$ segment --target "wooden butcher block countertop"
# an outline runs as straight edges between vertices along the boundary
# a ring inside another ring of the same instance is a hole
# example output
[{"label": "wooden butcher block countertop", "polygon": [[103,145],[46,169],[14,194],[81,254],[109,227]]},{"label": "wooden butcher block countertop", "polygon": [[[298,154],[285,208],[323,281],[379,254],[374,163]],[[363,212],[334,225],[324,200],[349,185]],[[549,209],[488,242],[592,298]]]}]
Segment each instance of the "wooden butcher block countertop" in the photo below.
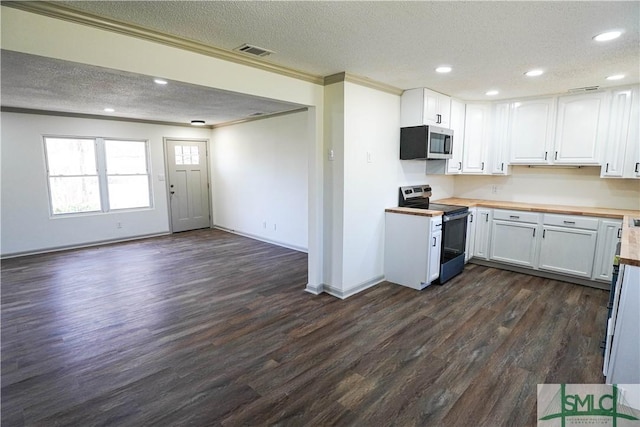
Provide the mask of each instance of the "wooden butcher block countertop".
[{"label": "wooden butcher block countertop", "polygon": [[431,210],[419,209],[415,208],[399,207],[394,208],[389,208],[385,209],[385,212],[404,214],[410,215],[432,217],[439,216],[443,216],[443,211]]}]

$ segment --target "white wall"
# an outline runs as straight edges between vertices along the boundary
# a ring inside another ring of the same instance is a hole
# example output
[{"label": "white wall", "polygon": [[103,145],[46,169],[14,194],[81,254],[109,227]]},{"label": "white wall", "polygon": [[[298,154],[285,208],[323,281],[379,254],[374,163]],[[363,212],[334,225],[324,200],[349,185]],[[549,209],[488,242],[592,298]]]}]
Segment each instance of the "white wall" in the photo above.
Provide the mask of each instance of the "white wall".
[{"label": "white wall", "polygon": [[[550,168],[529,168],[525,166],[514,166],[510,176],[455,176],[455,197],[537,203],[640,210],[640,180],[624,179],[600,179],[600,167],[586,167],[578,169],[572,169],[556,167]],[[497,186],[497,194],[491,191],[493,185]]]},{"label": "white wall", "polygon": [[348,294],[352,291],[376,282],[382,279],[384,274],[384,209],[397,205],[399,149],[399,129],[400,97],[345,81],[344,86],[344,180],[343,255],[343,294]]},{"label": "white wall", "polygon": [[[159,180],[159,175],[164,173],[163,137],[209,139],[211,130],[174,126],[167,126],[117,121],[9,113],[1,113],[1,236],[0,251],[3,256],[26,252],[36,252],[55,248],[73,246],[169,232],[169,220],[165,182]],[[77,136],[142,139],[149,140],[152,181],[153,208],[107,213],[101,213],[51,218],[49,211],[46,169],[45,165],[43,135]],[[122,223],[122,228],[116,228],[116,222]]]},{"label": "white wall", "polygon": [[211,154],[213,217],[215,225],[241,233],[301,250],[307,250],[308,240],[308,165],[307,130],[308,112],[296,113],[218,128],[212,131]]}]

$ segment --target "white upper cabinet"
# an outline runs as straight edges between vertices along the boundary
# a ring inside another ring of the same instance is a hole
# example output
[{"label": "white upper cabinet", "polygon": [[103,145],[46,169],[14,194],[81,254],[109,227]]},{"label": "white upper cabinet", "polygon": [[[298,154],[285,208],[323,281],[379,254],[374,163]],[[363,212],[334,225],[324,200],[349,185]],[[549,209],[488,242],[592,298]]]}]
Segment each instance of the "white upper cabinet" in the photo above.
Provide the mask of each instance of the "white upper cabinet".
[{"label": "white upper cabinet", "polygon": [[551,164],[550,152],[553,142],[555,119],[555,98],[545,98],[514,102],[512,106],[509,134],[510,159],[512,164]]},{"label": "white upper cabinet", "polygon": [[465,120],[465,104],[461,101],[452,98],[451,103],[451,107],[450,124],[453,131],[453,149],[452,158],[447,160],[447,174],[460,174],[462,171],[463,149]]},{"label": "white upper cabinet", "polygon": [[611,94],[611,102],[609,116],[609,123],[606,147],[603,154],[603,158],[601,176],[606,177],[624,177],[625,155],[630,134],[630,124],[633,93],[633,89],[625,89],[623,90],[614,90]]},{"label": "white upper cabinet", "polygon": [[451,97],[423,88],[417,88],[404,91],[401,98],[401,127],[427,125],[431,125],[446,128],[450,128],[451,101]]},{"label": "white upper cabinet", "polygon": [[591,93],[569,96],[558,97],[558,110],[553,161],[556,164],[597,165],[600,164],[600,151],[601,143],[605,141],[607,134],[608,110],[608,93],[604,92]]},{"label": "white upper cabinet", "polygon": [[464,136],[464,143],[462,167],[462,173],[479,174],[489,174],[488,156],[491,135],[491,121],[492,105],[483,103],[481,104],[468,103],[466,106]]},{"label": "white upper cabinet", "polygon": [[506,175],[510,174],[509,159],[509,152],[508,137],[510,110],[510,103],[499,103],[494,105],[494,124],[492,134],[491,159],[492,157],[491,168],[491,173],[497,175]]}]

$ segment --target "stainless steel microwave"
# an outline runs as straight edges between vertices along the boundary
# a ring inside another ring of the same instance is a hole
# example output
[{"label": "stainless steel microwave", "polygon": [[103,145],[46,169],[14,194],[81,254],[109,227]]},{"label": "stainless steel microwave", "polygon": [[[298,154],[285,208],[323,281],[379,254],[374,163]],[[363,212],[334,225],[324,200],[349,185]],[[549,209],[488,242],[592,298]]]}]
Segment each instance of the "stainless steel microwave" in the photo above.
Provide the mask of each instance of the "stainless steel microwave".
[{"label": "stainless steel microwave", "polygon": [[432,126],[422,125],[423,126],[402,127],[400,134],[400,160],[448,159],[452,158],[453,148],[453,130],[449,129]]}]

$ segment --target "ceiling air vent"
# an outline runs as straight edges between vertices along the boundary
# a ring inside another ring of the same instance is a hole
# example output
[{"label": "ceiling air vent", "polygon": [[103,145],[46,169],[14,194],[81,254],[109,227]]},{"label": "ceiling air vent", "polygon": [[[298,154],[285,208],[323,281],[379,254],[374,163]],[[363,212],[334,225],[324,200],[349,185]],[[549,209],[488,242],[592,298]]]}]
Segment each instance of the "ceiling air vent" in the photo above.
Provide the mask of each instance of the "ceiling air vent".
[{"label": "ceiling air vent", "polygon": [[267,49],[252,45],[246,44],[241,45],[233,50],[256,56],[263,57],[273,54],[275,52]]},{"label": "ceiling air vent", "polygon": [[589,86],[591,87],[586,87],[569,89],[568,92],[571,93],[581,93],[595,91],[599,90],[599,86]]}]

